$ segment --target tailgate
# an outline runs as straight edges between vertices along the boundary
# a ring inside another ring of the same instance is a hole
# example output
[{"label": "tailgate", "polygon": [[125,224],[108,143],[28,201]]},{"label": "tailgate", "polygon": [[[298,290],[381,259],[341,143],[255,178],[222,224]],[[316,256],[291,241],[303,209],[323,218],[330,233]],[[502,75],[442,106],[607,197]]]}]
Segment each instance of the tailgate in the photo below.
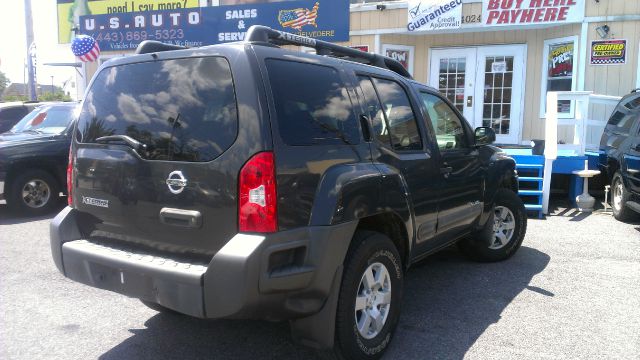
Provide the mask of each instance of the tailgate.
[{"label": "tailgate", "polygon": [[96,77],[85,99],[78,121],[75,148],[75,179],[73,193],[75,207],[83,214],[82,229],[84,235],[94,239],[132,244],[173,253],[212,255],[237,232],[237,159],[226,154],[238,135],[238,120],[235,93],[229,62],[224,57],[210,56],[125,64],[104,68]]}]

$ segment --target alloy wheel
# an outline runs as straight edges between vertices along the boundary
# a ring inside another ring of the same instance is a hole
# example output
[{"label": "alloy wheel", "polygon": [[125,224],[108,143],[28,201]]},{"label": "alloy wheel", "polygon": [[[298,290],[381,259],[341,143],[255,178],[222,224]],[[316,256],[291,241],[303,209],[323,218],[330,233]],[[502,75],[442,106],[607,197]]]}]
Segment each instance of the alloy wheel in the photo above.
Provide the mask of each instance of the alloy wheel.
[{"label": "alloy wheel", "polygon": [[44,181],[40,179],[32,179],[24,184],[22,191],[22,200],[27,207],[34,208],[41,208],[45,206],[48,202],[51,196],[51,191],[49,185]]},{"label": "alloy wheel", "polygon": [[613,188],[613,204],[612,204],[616,211],[620,211],[622,208],[623,196],[624,190],[622,182],[623,181],[617,180],[614,185]]},{"label": "alloy wheel", "polygon": [[361,278],[356,295],[355,304],[355,320],[358,331],[363,338],[367,339],[371,339],[377,336],[383,328],[389,314],[391,302],[391,281],[389,273],[384,264],[377,262],[368,266]]},{"label": "alloy wheel", "polygon": [[509,208],[502,206],[496,206],[494,212],[495,212],[493,229],[495,234],[494,241],[488,248],[495,250],[505,247],[510,242],[514,234],[516,222],[514,214]]}]

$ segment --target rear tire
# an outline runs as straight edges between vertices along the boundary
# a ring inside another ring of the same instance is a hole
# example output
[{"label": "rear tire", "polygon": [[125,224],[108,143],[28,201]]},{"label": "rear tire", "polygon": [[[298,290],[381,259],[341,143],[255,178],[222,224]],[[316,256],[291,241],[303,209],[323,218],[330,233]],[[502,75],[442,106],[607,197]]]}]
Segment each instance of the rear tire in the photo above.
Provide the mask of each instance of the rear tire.
[{"label": "rear tire", "polygon": [[622,221],[624,222],[632,220],[638,217],[638,214],[626,206],[626,204],[629,198],[629,193],[625,186],[621,173],[618,170],[614,175],[611,182],[611,203],[613,215],[618,221]]},{"label": "rear tire", "polygon": [[459,242],[459,247],[464,254],[475,261],[488,262],[492,262],[505,260],[512,256],[518,250],[522,243],[526,232],[527,222],[526,210],[522,201],[519,196],[509,189],[503,188],[498,190],[495,197],[494,208],[484,227],[472,236]]},{"label": "rear tire", "polygon": [[392,241],[385,235],[375,232],[364,231],[356,233],[353,244],[345,261],[344,272],[340,290],[336,320],[336,339],[334,351],[337,358],[354,359],[379,359],[390,343],[399,318],[403,286],[403,270],[400,256]]},{"label": "rear tire", "polygon": [[13,179],[10,184],[6,198],[8,206],[20,213],[35,216],[45,214],[51,211],[60,201],[59,192],[60,194],[60,186],[57,181],[52,175],[45,171],[36,169],[28,169]]}]

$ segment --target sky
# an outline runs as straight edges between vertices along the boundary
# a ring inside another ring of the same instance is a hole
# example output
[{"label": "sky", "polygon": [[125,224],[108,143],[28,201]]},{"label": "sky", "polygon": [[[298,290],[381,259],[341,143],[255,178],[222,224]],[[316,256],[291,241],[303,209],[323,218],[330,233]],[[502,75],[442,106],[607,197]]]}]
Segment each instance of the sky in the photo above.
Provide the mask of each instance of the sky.
[{"label": "sky", "polygon": [[[54,84],[59,86],[67,80],[76,81],[75,69],[68,67],[55,67],[42,65],[48,62],[75,62],[75,58],[71,51],[70,44],[57,44],[57,25],[56,0],[32,0],[32,10],[34,34],[37,50],[37,83],[50,85],[53,77]],[[24,7],[24,0],[0,0],[0,33],[3,37],[0,41],[0,70],[8,76],[11,81],[20,83],[24,82],[24,63],[27,52]]]}]

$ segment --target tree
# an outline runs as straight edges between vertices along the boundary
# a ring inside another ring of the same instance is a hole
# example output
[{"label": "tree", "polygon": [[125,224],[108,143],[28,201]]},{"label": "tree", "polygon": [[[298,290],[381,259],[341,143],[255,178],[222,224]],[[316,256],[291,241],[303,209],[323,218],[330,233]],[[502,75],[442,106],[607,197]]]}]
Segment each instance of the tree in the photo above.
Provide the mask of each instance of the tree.
[{"label": "tree", "polygon": [[6,97],[2,98],[2,101],[8,102],[21,101],[27,101],[29,100],[28,96],[22,95],[10,95],[8,96],[4,96]]},{"label": "tree", "polygon": [[46,92],[39,95],[38,98],[39,101],[70,101],[72,100],[70,96],[66,94],[62,91],[56,91],[52,93],[50,92]]},{"label": "tree", "polygon": [[6,75],[1,71],[0,72],[0,96],[1,98],[2,94],[8,85],[9,85],[10,81]]}]

